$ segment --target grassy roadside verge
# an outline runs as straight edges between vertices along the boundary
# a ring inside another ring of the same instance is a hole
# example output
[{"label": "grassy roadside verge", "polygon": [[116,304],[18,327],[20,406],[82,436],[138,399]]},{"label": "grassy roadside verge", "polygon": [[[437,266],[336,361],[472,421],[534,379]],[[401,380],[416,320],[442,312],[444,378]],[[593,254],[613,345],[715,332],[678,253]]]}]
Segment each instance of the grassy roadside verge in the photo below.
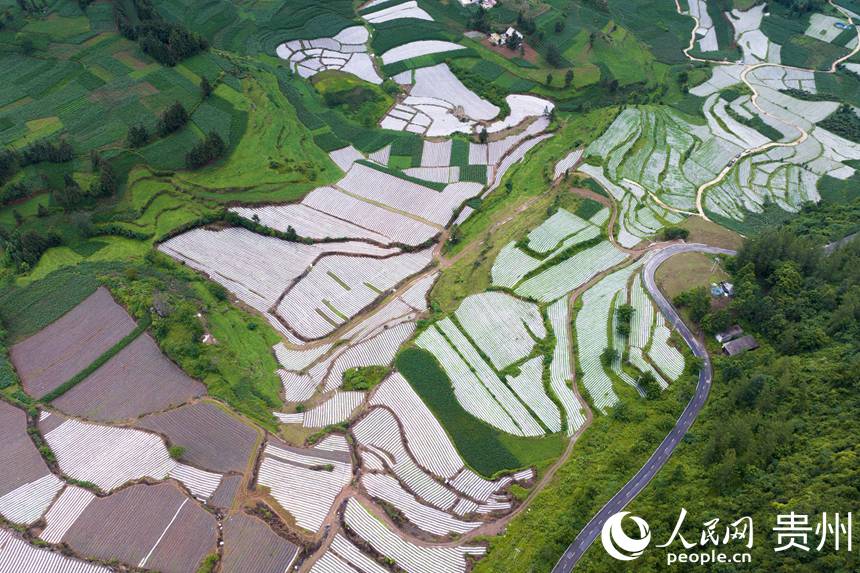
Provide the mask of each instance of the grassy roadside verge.
[{"label": "grassy roadside verge", "polygon": [[608,415],[596,415],[589,430],[578,439],[571,456],[558,471],[546,488],[535,497],[528,510],[513,520],[502,535],[489,539],[490,553],[473,569],[477,573],[528,573],[551,570],[558,557],[588,521],[644,463],[665,436],[686,404],[695,386],[694,377],[686,373],[655,401],[642,400],[629,385],[615,384],[621,403]]}]

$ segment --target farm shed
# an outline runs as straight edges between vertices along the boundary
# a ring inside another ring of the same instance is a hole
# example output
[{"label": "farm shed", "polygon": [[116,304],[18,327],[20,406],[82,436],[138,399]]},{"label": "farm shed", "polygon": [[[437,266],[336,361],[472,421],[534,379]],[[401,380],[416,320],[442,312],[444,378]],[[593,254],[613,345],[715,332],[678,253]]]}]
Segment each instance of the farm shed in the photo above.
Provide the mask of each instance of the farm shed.
[{"label": "farm shed", "polygon": [[734,325],[725,331],[719,333],[715,336],[716,340],[722,344],[737,338],[743,334],[742,328],[738,325]]},{"label": "farm shed", "polygon": [[735,356],[743,353],[749,350],[753,350],[760,347],[752,335],[747,335],[723,344],[723,349],[724,353],[730,356]]}]

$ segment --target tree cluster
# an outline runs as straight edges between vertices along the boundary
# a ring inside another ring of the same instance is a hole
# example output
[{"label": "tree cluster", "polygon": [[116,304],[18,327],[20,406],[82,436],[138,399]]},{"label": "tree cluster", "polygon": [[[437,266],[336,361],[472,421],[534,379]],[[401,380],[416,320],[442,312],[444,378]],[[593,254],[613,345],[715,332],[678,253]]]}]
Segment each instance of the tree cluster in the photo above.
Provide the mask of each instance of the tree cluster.
[{"label": "tree cluster", "polygon": [[491,26],[487,16],[487,12],[483,7],[479,6],[477,10],[469,19],[467,26],[470,29],[479,31],[485,33],[489,33],[491,30]]},{"label": "tree cluster", "polygon": [[623,336],[629,336],[631,329],[631,321],[635,311],[634,307],[628,304],[623,304],[615,309],[617,325],[616,326],[617,333]]},{"label": "tree cluster", "polygon": [[223,140],[218,133],[213,131],[206,136],[205,140],[197,145],[190,151],[186,154],[185,161],[187,167],[191,169],[195,169],[203,166],[223,156],[226,150],[226,146]]},{"label": "tree cluster", "polygon": [[183,105],[179,102],[176,102],[164,112],[158,122],[156,130],[161,137],[166,136],[182,128],[189,121],[189,116]]},{"label": "tree cluster", "polygon": [[745,244],[734,261],[735,298],[731,307],[739,316],[772,339],[781,352],[788,354],[808,352],[822,348],[835,341],[860,341],[860,241],[852,241],[826,255],[821,243],[808,237],[799,236],[787,229],[766,232]]},{"label": "tree cluster", "polygon": [[149,133],[147,129],[144,125],[141,124],[136,126],[130,126],[128,130],[127,143],[131,148],[138,148],[144,146],[149,140]]},{"label": "tree cluster", "polygon": [[526,16],[524,12],[521,11],[518,15],[517,20],[516,27],[521,33],[525,35],[529,35],[534,34],[537,30],[536,24],[533,19]]},{"label": "tree cluster", "polygon": [[33,192],[32,188],[22,182],[18,182],[8,185],[0,190],[0,206],[4,206],[24,198],[31,196]]},{"label": "tree cluster", "polygon": [[61,244],[61,239],[59,235],[51,231],[42,233],[35,230],[22,231],[18,230],[8,233],[4,228],[0,227],[0,243],[6,255],[12,264],[20,271],[27,271],[35,264],[47,249]]},{"label": "tree cluster", "polygon": [[196,34],[179,25],[162,21],[149,21],[138,27],[137,33],[139,45],[143,51],[165,66],[174,66],[182,60],[208,49],[208,41]]},{"label": "tree cluster", "polygon": [[825,8],[827,4],[826,0],[768,0],[769,4],[779,5],[787,9],[792,13],[796,15],[801,15],[813,12],[821,11]]},{"label": "tree cluster", "polygon": [[661,233],[664,240],[674,240],[678,239],[685,240],[689,237],[689,230],[685,228],[677,226],[666,226]]},{"label": "tree cluster", "polygon": [[852,141],[860,143],[860,116],[851,106],[843,104],[834,112],[822,121],[818,123],[818,125],[834,133]]},{"label": "tree cluster", "polygon": [[[122,35],[131,41],[137,41],[141,49],[160,63],[172,67],[184,59],[208,49],[209,45],[207,40],[179,24],[163,20],[149,0],[133,0],[130,6],[119,2],[114,3],[114,14],[117,27]],[[128,14],[128,8],[133,8],[134,14]]]},{"label": "tree cluster", "polygon": [[19,151],[12,149],[0,151],[0,185],[12,178],[20,168],[42,162],[59,163],[64,163],[72,160],[74,156],[73,147],[64,139],[60,138],[56,141],[46,140],[40,140]]},{"label": "tree cluster", "polygon": [[74,155],[72,146],[64,139],[60,139],[56,142],[44,139],[32,144],[24,149],[19,153],[18,162],[20,166],[26,166],[42,162],[59,163],[67,162],[72,160]]}]

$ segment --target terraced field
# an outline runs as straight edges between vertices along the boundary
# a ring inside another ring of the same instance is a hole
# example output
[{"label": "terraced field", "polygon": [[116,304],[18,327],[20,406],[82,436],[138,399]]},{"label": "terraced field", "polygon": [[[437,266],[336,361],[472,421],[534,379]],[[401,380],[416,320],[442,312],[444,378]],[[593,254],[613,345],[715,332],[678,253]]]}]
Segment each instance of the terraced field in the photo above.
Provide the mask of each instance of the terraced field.
[{"label": "terraced field", "polygon": [[[182,573],[288,571],[323,573],[422,573],[540,569],[561,547],[537,527],[539,560],[495,565],[516,532],[548,485],[561,503],[582,485],[591,497],[555,535],[566,535],[609,485],[618,481],[660,428],[694,374],[678,336],[643,288],[640,270],[662,241],[684,236],[689,216],[707,219],[750,235],[817,202],[846,198],[860,161],[852,109],[858,107],[857,32],[846,0],[794,15],[781,5],[702,1],[500,2],[493,8],[425,0],[238,2],[181,0],[98,2],[6,3],[0,10],[0,64],[9,85],[0,97],[0,331],[0,516],[0,570],[100,573],[117,568]],[[483,32],[522,30],[522,47],[492,44]],[[642,434],[626,453],[609,439],[626,427]]]}]

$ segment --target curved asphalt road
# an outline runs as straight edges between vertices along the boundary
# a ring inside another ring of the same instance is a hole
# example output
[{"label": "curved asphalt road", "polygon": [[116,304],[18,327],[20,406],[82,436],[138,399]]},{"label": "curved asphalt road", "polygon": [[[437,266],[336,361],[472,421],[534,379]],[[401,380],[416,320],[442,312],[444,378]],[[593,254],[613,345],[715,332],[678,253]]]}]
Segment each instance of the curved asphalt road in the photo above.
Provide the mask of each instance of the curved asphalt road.
[{"label": "curved asphalt road", "polygon": [[657,287],[654,280],[654,272],[665,260],[676,254],[687,252],[734,255],[735,251],[698,244],[677,244],[658,250],[644,266],[643,275],[645,285],[669,324],[680,333],[695,355],[703,361],[695,394],[687,405],[671,431],[637,474],[618,491],[585,526],[567,549],[553,569],[551,573],[569,573],[588,548],[600,535],[602,526],[609,517],[620,511],[637,495],[644,489],[666,462],[680,441],[697,417],[707,398],[712,380],[712,369],[710,359],[704,347],[693,335],[677,314],[676,310]]}]

